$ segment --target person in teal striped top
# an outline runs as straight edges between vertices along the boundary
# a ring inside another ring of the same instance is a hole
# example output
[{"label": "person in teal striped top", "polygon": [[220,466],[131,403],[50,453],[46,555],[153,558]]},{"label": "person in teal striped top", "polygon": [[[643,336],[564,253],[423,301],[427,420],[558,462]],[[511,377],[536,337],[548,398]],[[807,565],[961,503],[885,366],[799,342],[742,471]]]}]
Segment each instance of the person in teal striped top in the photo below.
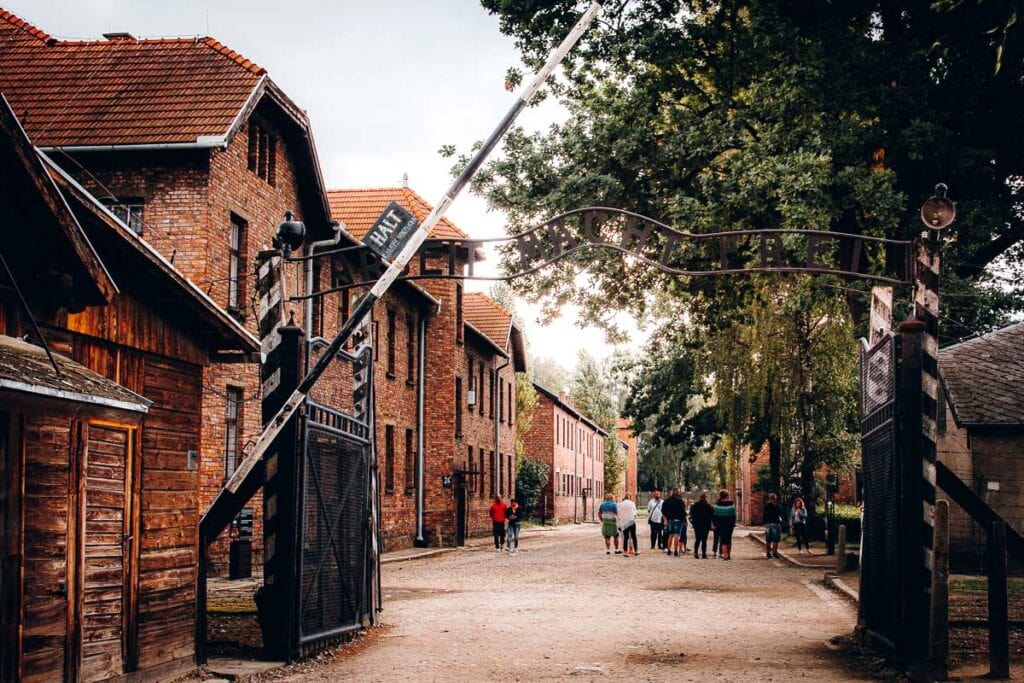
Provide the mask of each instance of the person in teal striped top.
[{"label": "person in teal striped top", "polygon": [[719,540],[721,558],[725,561],[731,561],[731,554],[732,536],[736,522],[736,508],[734,502],[730,499],[728,491],[724,489],[719,492],[718,500],[714,508],[714,524]]}]

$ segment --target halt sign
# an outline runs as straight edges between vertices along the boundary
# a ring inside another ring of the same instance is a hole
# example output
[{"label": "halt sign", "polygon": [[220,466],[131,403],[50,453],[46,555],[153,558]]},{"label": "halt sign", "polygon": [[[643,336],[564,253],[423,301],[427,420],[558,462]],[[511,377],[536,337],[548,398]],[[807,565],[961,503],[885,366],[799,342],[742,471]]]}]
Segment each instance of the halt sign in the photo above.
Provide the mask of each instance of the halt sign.
[{"label": "halt sign", "polygon": [[396,202],[392,202],[377,219],[364,238],[363,243],[385,260],[390,261],[398,254],[418,228],[419,223],[413,215]]}]

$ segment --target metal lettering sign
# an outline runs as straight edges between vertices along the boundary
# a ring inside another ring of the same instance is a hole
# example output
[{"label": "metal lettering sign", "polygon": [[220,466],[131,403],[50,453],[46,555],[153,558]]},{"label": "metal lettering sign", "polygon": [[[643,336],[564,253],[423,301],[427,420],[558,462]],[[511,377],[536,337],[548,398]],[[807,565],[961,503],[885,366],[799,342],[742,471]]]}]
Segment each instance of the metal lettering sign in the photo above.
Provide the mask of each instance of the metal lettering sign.
[{"label": "metal lettering sign", "polygon": [[442,475],[442,484],[443,488],[452,488],[453,484],[453,475]]},{"label": "metal lettering sign", "polygon": [[[505,238],[481,239],[427,239],[419,252],[419,271],[413,274],[406,270],[399,280],[456,279],[506,281],[532,274],[563,259],[577,259],[584,268],[592,250],[613,250],[630,258],[633,262],[679,276],[732,275],[755,273],[809,273],[877,281],[890,284],[905,284],[911,280],[914,242],[832,231],[800,229],[743,230],[702,234],[680,231],[659,221],[624,210],[605,207],[588,207],[561,214],[527,231]],[[299,300],[372,284],[387,268],[386,260],[402,248],[416,221],[396,203],[391,204],[363,240],[369,248],[355,250],[336,264],[336,287],[290,299]],[[486,245],[493,246],[503,256],[502,275],[478,276],[473,270]]]},{"label": "metal lettering sign", "polygon": [[382,258],[389,261],[397,255],[413,235],[418,227],[419,223],[413,215],[396,202],[392,202],[377,219],[364,238],[362,242]]}]

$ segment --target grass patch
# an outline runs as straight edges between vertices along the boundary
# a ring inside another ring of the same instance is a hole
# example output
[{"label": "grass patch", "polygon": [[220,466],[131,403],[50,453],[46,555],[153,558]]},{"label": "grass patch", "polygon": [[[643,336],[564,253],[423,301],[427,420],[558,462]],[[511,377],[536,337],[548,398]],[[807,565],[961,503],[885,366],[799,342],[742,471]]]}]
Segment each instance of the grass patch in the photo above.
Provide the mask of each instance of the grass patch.
[{"label": "grass patch", "polygon": [[[987,578],[983,576],[957,575],[950,576],[949,587],[950,591],[957,593],[980,594],[987,594],[988,585]],[[1009,595],[1024,595],[1024,577],[1009,577],[1007,589]]]}]

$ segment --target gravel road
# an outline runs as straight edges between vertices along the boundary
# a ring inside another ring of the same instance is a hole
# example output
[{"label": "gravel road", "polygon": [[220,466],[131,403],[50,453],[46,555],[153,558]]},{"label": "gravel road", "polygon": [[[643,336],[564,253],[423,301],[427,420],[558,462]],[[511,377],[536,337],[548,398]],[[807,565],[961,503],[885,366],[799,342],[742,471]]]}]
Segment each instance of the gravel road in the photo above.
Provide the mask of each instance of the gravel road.
[{"label": "gravel road", "polygon": [[381,618],[385,626],[364,644],[288,680],[431,681],[602,681],[607,680],[824,681],[859,680],[829,648],[828,638],[853,630],[856,612],[844,601],[821,586],[821,570],[803,571],[766,558],[758,546],[738,530],[731,562],[670,557],[644,549],[635,559],[605,554],[597,525],[580,525],[525,538],[521,553],[510,555],[481,547],[384,567],[385,610]]}]

